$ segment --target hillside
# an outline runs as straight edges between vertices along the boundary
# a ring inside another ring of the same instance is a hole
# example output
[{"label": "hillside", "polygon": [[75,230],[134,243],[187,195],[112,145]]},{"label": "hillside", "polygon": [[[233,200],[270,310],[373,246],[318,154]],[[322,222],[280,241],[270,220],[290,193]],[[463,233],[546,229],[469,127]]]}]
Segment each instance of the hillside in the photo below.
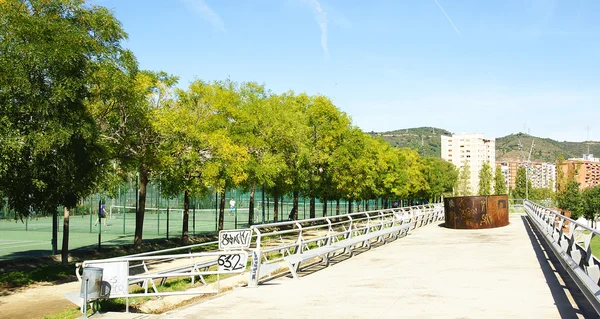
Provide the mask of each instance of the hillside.
[{"label": "hillside", "polygon": [[[532,139],[535,139],[535,145],[531,157],[532,161],[554,162],[559,155],[563,155],[565,158],[576,157],[580,157],[588,151],[596,156],[600,158],[600,142],[569,142],[565,141],[561,142],[546,138],[541,138],[522,133],[518,133],[502,137],[496,139],[496,161],[513,160],[517,160],[521,159],[523,154],[527,157],[532,143]],[[369,134],[381,137],[395,147],[407,147],[417,150],[421,156],[432,157],[440,157],[441,151],[441,135],[451,135],[452,133],[444,129],[429,127],[419,127],[378,133],[373,131]],[[519,139],[523,146],[523,152],[519,149]]]},{"label": "hillside", "polygon": [[441,135],[451,135],[452,133],[446,130],[432,127],[421,127],[417,128],[411,128],[379,133],[375,132],[368,133],[375,136],[380,136],[394,147],[406,147],[417,150],[420,155],[426,157],[440,157],[441,151]]}]

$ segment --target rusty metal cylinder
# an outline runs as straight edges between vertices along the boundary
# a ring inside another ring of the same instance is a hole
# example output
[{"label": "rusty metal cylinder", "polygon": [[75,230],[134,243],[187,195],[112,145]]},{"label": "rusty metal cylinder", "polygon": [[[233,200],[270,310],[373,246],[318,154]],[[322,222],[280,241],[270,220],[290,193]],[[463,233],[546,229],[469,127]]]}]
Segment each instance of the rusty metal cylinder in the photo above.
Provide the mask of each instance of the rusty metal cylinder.
[{"label": "rusty metal cylinder", "polygon": [[456,229],[479,229],[501,227],[509,224],[508,205],[508,197],[505,195],[496,195],[494,196],[474,196],[452,197],[444,198],[445,218],[445,227]]}]

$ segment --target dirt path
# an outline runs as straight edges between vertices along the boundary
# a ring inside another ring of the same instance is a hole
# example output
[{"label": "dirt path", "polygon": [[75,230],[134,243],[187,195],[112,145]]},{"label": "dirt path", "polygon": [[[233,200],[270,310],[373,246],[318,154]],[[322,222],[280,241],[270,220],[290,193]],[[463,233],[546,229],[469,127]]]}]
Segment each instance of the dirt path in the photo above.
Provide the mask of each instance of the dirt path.
[{"label": "dirt path", "polygon": [[64,294],[75,291],[79,291],[79,282],[71,282],[63,284],[41,283],[36,285],[13,293],[5,296],[0,296],[0,319],[16,318],[33,319],[42,318],[47,315],[54,314],[76,307],[78,307],[64,298]]}]

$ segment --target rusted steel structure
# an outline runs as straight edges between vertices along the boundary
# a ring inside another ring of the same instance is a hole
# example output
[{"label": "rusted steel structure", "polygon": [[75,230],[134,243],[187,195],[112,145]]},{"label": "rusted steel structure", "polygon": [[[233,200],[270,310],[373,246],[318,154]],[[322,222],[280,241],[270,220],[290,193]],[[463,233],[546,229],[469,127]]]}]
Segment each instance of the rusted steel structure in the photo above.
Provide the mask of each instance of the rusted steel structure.
[{"label": "rusted steel structure", "polygon": [[477,229],[501,227],[509,224],[508,209],[508,199],[506,195],[499,195],[495,196],[476,196],[450,197],[444,199],[445,217],[445,226],[449,228],[458,229]]}]

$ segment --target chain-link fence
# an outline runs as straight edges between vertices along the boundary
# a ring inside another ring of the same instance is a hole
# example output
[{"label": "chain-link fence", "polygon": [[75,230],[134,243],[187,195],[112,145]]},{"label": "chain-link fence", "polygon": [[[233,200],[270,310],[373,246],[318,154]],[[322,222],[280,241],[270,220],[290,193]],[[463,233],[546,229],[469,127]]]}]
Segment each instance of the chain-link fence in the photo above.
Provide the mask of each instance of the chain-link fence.
[{"label": "chain-link fence", "polygon": [[[112,197],[106,194],[95,194],[81,201],[70,213],[69,223],[70,237],[70,249],[86,248],[94,248],[100,245],[118,245],[132,243],[135,230],[138,191],[134,181],[122,185]],[[52,225],[52,217],[32,211],[29,217],[21,219],[7,206],[6,199],[0,203],[0,260],[23,257],[47,255],[51,253]],[[147,187],[147,193],[143,232],[143,239],[172,238],[181,236],[183,221],[183,194],[173,198],[167,198],[162,195],[158,185],[150,183]],[[191,197],[188,230],[190,236],[215,233],[218,225],[220,194],[211,191],[207,195]],[[237,189],[232,189],[225,193],[226,204],[223,222],[225,229],[248,228],[250,193]],[[255,193],[255,200],[253,224],[273,222],[275,201],[259,188]],[[316,198],[315,207],[316,216],[344,214],[348,212],[349,202],[340,199],[339,208],[335,200],[324,202]],[[278,221],[290,220],[293,206],[293,198],[285,196],[278,201]],[[309,218],[310,203],[308,198],[299,197],[298,219]],[[371,201],[353,202],[353,211],[372,209],[383,206],[381,202]],[[63,224],[63,215],[62,208],[58,209],[58,247],[60,247]],[[106,218],[98,218],[100,203],[105,204]],[[410,202],[397,200],[398,206],[408,206]],[[235,202],[234,210],[230,210],[229,203],[232,198]]]}]

